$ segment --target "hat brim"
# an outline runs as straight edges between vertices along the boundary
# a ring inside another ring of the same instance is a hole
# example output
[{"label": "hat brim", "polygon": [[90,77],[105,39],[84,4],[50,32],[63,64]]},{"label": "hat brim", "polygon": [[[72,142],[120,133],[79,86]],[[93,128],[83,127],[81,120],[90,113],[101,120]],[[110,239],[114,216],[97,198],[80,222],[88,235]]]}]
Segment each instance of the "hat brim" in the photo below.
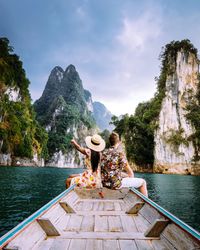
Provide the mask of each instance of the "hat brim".
[{"label": "hat brim", "polygon": [[105,146],[105,142],[102,138],[100,141],[100,144],[98,145],[94,145],[91,141],[92,136],[88,136],[85,138],[85,142],[87,146],[87,147],[95,151],[100,152],[104,150]]}]

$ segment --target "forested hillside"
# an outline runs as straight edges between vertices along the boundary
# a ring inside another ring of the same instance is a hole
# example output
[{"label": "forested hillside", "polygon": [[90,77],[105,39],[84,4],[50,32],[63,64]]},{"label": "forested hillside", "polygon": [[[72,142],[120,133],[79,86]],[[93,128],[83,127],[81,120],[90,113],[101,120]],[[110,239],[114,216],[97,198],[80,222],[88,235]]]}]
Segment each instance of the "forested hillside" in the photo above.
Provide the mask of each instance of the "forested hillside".
[{"label": "forested hillside", "polygon": [[4,164],[6,163],[9,165],[15,163],[15,157],[23,157],[32,158],[36,153],[38,157],[47,157],[47,134],[43,128],[38,123],[35,118],[35,114],[31,105],[31,100],[29,90],[29,81],[26,76],[25,71],[18,55],[14,54],[13,49],[9,44],[9,40],[5,38],[1,38],[0,41],[0,150],[1,160],[0,164]]}]

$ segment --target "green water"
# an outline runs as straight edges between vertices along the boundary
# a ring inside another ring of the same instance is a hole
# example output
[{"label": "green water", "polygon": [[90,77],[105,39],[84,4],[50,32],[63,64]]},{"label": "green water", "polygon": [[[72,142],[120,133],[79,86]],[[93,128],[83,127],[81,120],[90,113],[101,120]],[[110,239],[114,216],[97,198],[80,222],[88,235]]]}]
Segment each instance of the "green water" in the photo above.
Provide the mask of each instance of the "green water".
[{"label": "green water", "polygon": [[[0,167],[0,236],[4,234],[15,226],[20,222],[60,193],[65,189],[65,180],[69,174],[81,172],[81,169],[70,169],[48,168],[20,167]],[[139,174],[135,173],[136,177],[142,177],[146,179],[148,185],[149,195],[150,198],[188,224],[200,232],[200,177],[194,176],[167,175],[155,174]]]}]

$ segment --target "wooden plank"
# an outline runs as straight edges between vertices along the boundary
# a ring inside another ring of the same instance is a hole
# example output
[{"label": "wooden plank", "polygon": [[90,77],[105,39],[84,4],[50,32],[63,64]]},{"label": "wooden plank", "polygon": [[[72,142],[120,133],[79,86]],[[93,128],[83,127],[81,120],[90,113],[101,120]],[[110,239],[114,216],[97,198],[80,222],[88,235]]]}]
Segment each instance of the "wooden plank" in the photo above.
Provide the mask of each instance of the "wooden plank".
[{"label": "wooden plank", "polygon": [[60,217],[60,218],[55,224],[55,226],[58,230],[60,232],[64,230],[66,228],[70,218],[70,215],[68,214],[63,215],[65,216]]},{"label": "wooden plank", "polygon": [[151,240],[151,239],[155,240],[159,240],[159,238],[151,237],[145,237],[143,233],[135,232],[63,232],[62,235],[61,235],[56,238],[65,239],[116,239],[127,239],[147,240]]},{"label": "wooden plank", "polygon": [[175,250],[174,246],[164,238],[160,238],[160,240],[152,240],[151,243],[154,249],[157,250]]},{"label": "wooden plank", "polygon": [[107,216],[112,215],[125,215],[125,212],[123,211],[77,211],[76,214],[78,215],[82,215],[84,216],[89,214],[92,215],[103,215]]},{"label": "wooden plank", "polygon": [[138,250],[137,246],[136,245],[134,240],[119,240],[120,249],[123,250]]},{"label": "wooden plank", "polygon": [[28,226],[27,230],[22,231],[22,232],[13,239],[7,246],[8,249],[12,249],[12,247],[19,246],[20,246],[20,249],[27,249],[27,245],[31,248],[32,248],[37,244],[38,244],[43,241],[46,237],[46,234],[39,224],[35,221],[29,226]]},{"label": "wooden plank", "polygon": [[107,232],[108,230],[108,225],[107,216],[101,216],[95,215],[95,220],[94,231],[97,232]]},{"label": "wooden plank", "polygon": [[129,191],[123,200],[124,202],[127,207],[131,206],[136,203],[142,201],[142,199],[140,198],[135,194],[131,191]]},{"label": "wooden plank", "polygon": [[53,224],[55,224],[57,220],[61,219],[59,218],[65,215],[66,213],[61,206],[57,203],[56,204],[52,206],[49,210],[42,215],[42,217],[48,218]]},{"label": "wooden plank", "polygon": [[49,239],[51,238],[47,239],[40,243],[38,247],[37,245],[37,247],[32,249],[33,250],[37,250],[35,249],[40,250],[45,250],[50,249],[52,245],[55,240],[56,239]]},{"label": "wooden plank", "polygon": [[93,205],[93,211],[97,211],[99,206],[99,200],[98,202],[94,202]]},{"label": "wooden plank", "polygon": [[104,211],[113,211],[114,210],[114,206],[113,202],[105,202],[104,205]]},{"label": "wooden plank", "polygon": [[98,211],[103,211],[104,209],[104,202],[99,202]]},{"label": "wooden plank", "polygon": [[67,250],[70,244],[71,239],[70,241],[70,239],[58,239],[56,238],[53,243],[49,250]]},{"label": "wooden plank", "polygon": [[93,204],[92,200],[90,201],[84,202],[86,201],[83,202],[82,211],[91,211],[93,208]]},{"label": "wooden plank", "polygon": [[135,224],[135,222],[132,217],[133,216],[127,215],[122,216],[124,215],[120,216],[123,230],[125,232],[138,232],[138,230]]},{"label": "wooden plank", "polygon": [[79,200],[79,196],[73,191],[71,191],[68,195],[61,200],[61,202],[66,202],[72,206],[74,206],[76,202],[77,203]]},{"label": "wooden plank", "polygon": [[170,220],[162,219],[156,219],[152,225],[148,228],[144,234],[147,237],[159,237],[161,233],[165,228],[168,225],[169,221]]},{"label": "wooden plank", "polygon": [[119,200],[107,199],[103,199],[99,198],[101,199],[79,199],[78,203],[79,202],[91,202],[92,201],[94,203],[105,202],[103,203],[108,202],[113,202],[124,203],[124,201],[123,200]]},{"label": "wooden plank", "polygon": [[148,250],[146,249],[150,250],[154,250],[150,240],[138,240],[136,239],[135,241],[136,245],[139,250]]},{"label": "wooden plank", "polygon": [[88,216],[84,216],[83,219],[81,226],[81,231],[86,231],[91,232],[89,231],[94,231],[94,216],[90,215],[86,215]]},{"label": "wooden plank", "polygon": [[120,206],[121,202],[115,201],[114,202],[114,210],[117,211],[122,211],[121,204]]},{"label": "wooden plank", "polygon": [[74,206],[74,209],[77,211],[82,211],[83,203],[82,201],[78,201]]},{"label": "wooden plank", "polygon": [[20,247],[16,246],[10,246],[12,247],[6,246],[2,249],[5,250],[20,250]]},{"label": "wooden plank", "polygon": [[103,241],[101,240],[91,239],[87,239],[86,244],[86,250],[103,250]]},{"label": "wooden plank", "polygon": [[193,238],[180,228],[174,224],[172,223],[173,224],[168,224],[168,226],[166,227],[161,235],[162,236],[168,240],[175,248],[183,250],[194,249],[200,249],[200,241],[196,240]]},{"label": "wooden plank", "polygon": [[125,212],[128,214],[137,214],[142,207],[143,207],[144,203],[145,202],[138,202],[136,203],[130,208]]},{"label": "wooden plank", "polygon": [[82,249],[84,250],[86,246],[86,240],[84,239],[72,239],[69,246],[68,250],[77,250]]},{"label": "wooden plank", "polygon": [[150,204],[145,203],[145,204],[141,209],[139,212],[139,214],[140,214],[147,220],[152,224],[156,219],[164,219],[165,217],[160,214],[157,210],[149,205]]},{"label": "wooden plank", "polygon": [[108,222],[109,228],[109,232],[122,232],[122,226],[121,221],[119,216],[108,216]]},{"label": "wooden plank", "polygon": [[47,236],[59,236],[60,234],[53,224],[52,223],[48,218],[40,218],[38,219],[37,220],[37,221],[42,228],[45,232]]},{"label": "wooden plank", "polygon": [[137,228],[137,229],[139,232],[143,232],[143,233],[149,228],[150,224],[143,216],[139,215],[137,216],[133,216],[132,218],[135,222],[135,224]]},{"label": "wooden plank", "polygon": [[75,210],[66,202],[59,202],[59,203],[64,210],[68,213],[75,213]]},{"label": "wooden plank", "polygon": [[98,194],[101,192],[103,192],[104,196],[104,199],[123,199],[129,191],[129,189],[128,188],[124,188],[117,190],[113,190],[105,188],[101,189],[102,188],[96,189],[89,189],[77,188],[77,187],[74,189],[75,191],[81,199],[99,199],[102,197]]},{"label": "wooden plank", "polygon": [[106,249],[120,250],[119,243],[117,240],[104,240],[103,243],[103,248]]},{"label": "wooden plank", "polygon": [[74,214],[69,216],[71,217],[70,218],[66,228],[65,227],[64,231],[79,231],[80,229],[83,218],[83,216],[78,215]]}]

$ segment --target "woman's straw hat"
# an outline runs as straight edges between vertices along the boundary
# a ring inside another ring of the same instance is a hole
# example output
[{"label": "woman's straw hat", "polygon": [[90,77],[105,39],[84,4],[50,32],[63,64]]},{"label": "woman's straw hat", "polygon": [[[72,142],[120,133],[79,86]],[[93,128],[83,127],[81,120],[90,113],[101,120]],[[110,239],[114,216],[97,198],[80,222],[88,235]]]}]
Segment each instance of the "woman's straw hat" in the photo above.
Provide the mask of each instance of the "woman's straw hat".
[{"label": "woman's straw hat", "polygon": [[104,150],[105,146],[105,142],[100,135],[96,134],[92,136],[87,136],[85,139],[85,140],[87,147],[95,151],[99,152],[103,150]]}]

